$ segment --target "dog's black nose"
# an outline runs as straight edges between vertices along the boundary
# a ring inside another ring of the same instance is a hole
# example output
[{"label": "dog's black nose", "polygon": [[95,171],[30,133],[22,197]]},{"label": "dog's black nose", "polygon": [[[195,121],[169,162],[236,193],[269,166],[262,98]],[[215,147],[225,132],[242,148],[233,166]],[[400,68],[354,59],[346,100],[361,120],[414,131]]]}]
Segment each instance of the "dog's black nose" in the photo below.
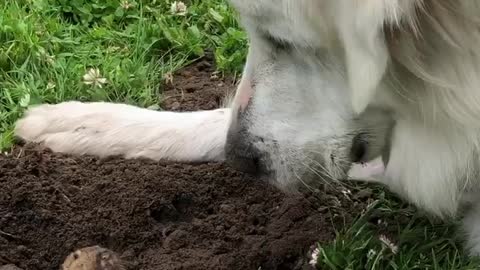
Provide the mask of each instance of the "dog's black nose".
[{"label": "dog's black nose", "polygon": [[226,161],[228,165],[237,170],[243,172],[251,174],[259,174],[263,170],[262,161],[262,156],[258,148],[254,146],[253,142],[248,139],[248,137],[244,137],[242,133],[238,133],[227,136],[226,153]]},{"label": "dog's black nose", "polygon": [[259,150],[255,145],[258,140],[254,140],[251,135],[247,132],[245,127],[241,125],[231,127],[227,135],[227,139],[225,148],[226,158],[226,163],[233,168],[239,171],[251,174],[260,174],[264,170],[263,161],[263,156]]},{"label": "dog's black nose", "polygon": [[351,161],[355,163],[362,162],[366,157],[367,152],[368,148],[368,142],[367,137],[365,134],[361,133],[354,137],[352,141],[352,145],[350,153]]}]

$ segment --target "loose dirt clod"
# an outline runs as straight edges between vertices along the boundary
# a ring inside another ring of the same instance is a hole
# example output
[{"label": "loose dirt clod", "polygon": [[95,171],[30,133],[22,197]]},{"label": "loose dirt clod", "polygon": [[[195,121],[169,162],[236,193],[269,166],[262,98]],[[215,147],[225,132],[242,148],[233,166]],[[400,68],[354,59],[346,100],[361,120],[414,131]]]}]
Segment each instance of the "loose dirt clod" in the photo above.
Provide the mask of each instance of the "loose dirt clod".
[{"label": "loose dirt clod", "polygon": [[0,270],[22,270],[22,269],[15,266],[15,265],[10,264],[8,265],[0,266]]},{"label": "loose dirt clod", "polygon": [[113,251],[103,248],[99,246],[92,246],[77,250],[73,252],[67,257],[62,265],[62,270],[124,270],[124,268],[121,261],[118,257]]},{"label": "loose dirt clod", "polygon": [[[314,195],[285,194],[256,178],[233,171],[222,164],[182,164],[136,160],[109,159],[103,160],[88,156],[74,157],[52,153],[29,145],[15,148],[10,156],[0,155],[0,232],[0,265],[13,264],[28,270],[58,270],[68,255],[77,248],[99,245],[117,252],[127,270],[207,270],[309,269],[307,254],[314,243],[329,241],[335,237],[335,225],[339,228],[363,209],[362,203],[352,202],[344,196],[325,189],[316,190]],[[234,87],[230,82],[210,78],[214,68],[204,60],[175,74],[174,84],[167,87],[163,107],[167,109],[186,110],[211,109],[219,106],[226,91]],[[87,262],[97,262],[98,249],[94,249],[92,253],[86,253]],[[72,267],[78,262],[69,257],[65,266]]]}]

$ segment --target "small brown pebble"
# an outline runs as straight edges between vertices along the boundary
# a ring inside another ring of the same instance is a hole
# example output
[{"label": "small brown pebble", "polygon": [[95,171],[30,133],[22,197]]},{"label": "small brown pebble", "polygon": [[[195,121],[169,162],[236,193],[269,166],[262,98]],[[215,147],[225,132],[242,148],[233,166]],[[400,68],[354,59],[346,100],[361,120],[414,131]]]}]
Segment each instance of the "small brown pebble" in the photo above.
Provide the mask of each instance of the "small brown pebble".
[{"label": "small brown pebble", "polygon": [[181,230],[177,230],[173,232],[165,239],[165,240],[163,244],[167,248],[171,250],[177,250],[187,245],[188,243],[188,236],[189,234],[185,231]]},{"label": "small brown pebble", "polygon": [[24,252],[28,250],[28,248],[27,247],[23,245],[19,245],[18,247],[17,245],[17,251],[20,252]]},{"label": "small brown pebble", "polygon": [[93,247],[88,247],[77,250],[68,255],[64,262],[62,266],[62,270],[124,270],[124,268],[121,261],[118,257],[113,251],[103,248],[99,246],[91,246]]},{"label": "small brown pebble", "polygon": [[24,270],[12,264],[10,264],[8,265],[0,266],[0,270]]},{"label": "small brown pebble", "polygon": [[227,204],[221,204],[220,206],[220,210],[225,213],[229,213],[235,210],[233,205]]}]

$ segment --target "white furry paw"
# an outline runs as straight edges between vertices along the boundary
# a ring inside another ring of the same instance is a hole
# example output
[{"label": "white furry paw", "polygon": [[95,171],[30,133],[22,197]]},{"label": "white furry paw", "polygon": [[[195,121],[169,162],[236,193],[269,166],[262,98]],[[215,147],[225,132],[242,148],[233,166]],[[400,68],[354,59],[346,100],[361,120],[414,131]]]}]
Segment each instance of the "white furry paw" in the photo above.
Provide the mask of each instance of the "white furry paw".
[{"label": "white furry paw", "polygon": [[120,155],[129,158],[137,158],[142,157],[156,160],[163,159],[179,161],[215,161],[224,159],[224,147],[230,114],[229,109],[222,109],[187,113],[159,112],[140,108],[129,105],[99,102],[93,103],[66,102],[55,105],[42,105],[32,108],[26,112],[25,116],[16,123],[15,135],[26,141],[40,143],[56,152],[75,154],[88,154],[103,157],[115,155]]}]

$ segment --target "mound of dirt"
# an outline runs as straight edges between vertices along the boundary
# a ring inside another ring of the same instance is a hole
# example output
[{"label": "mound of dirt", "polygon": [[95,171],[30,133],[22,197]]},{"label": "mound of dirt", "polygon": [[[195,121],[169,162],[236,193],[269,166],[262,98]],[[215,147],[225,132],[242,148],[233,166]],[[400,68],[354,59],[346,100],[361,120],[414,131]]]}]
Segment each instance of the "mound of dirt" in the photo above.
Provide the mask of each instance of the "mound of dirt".
[{"label": "mound of dirt", "polygon": [[[74,250],[85,246],[100,245],[119,253],[129,269],[155,270],[162,269],[309,269],[307,254],[316,241],[325,242],[334,238],[333,224],[340,224],[356,215],[363,207],[362,203],[353,202],[323,189],[307,196],[286,194],[255,178],[233,171],[221,164],[180,164],[142,160],[125,160],[114,158],[104,161],[93,157],[74,157],[52,153],[33,146],[18,147],[7,155],[0,155],[0,265],[13,264],[25,270],[58,269],[67,255]],[[233,88],[231,81],[215,78],[210,62],[201,61],[175,74],[165,93],[164,108],[177,110],[213,109],[219,106],[226,91]],[[334,210],[340,203],[343,208],[333,215]]]}]

